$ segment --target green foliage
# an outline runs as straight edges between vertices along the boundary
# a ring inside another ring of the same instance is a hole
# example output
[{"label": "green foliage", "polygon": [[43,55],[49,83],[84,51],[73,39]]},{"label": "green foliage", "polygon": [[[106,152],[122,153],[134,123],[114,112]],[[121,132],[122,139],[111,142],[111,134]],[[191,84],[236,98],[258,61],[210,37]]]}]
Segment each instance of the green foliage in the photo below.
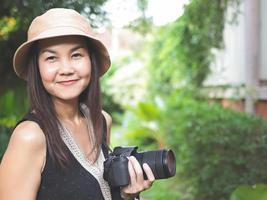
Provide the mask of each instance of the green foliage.
[{"label": "green foliage", "polygon": [[[218,105],[201,98],[200,89],[210,70],[210,65],[214,58],[212,52],[214,48],[220,49],[224,47],[223,40],[223,29],[228,19],[226,13],[229,6],[236,9],[231,20],[237,16],[240,0],[220,0],[216,1],[204,0],[193,0],[185,8],[184,14],[175,22],[155,30],[153,34],[153,41],[150,47],[149,61],[147,65],[149,70],[150,78],[148,89],[150,100],[139,103],[132,108],[128,108],[123,125],[125,136],[131,145],[139,145],[144,151],[151,148],[170,147],[175,150],[177,158],[177,175],[172,183],[166,180],[166,184],[156,184],[156,191],[152,189],[147,192],[147,198],[158,199],[203,200],[209,199],[228,200],[236,187],[242,184],[252,185],[267,182],[267,172],[265,168],[267,161],[263,158],[267,157],[267,127],[266,122],[259,118],[225,109]],[[162,98],[161,104],[153,100],[159,96]],[[257,199],[245,193],[251,199]],[[179,91],[174,91],[178,88],[184,88]],[[168,187],[176,189],[167,190]]]},{"label": "green foliage", "polygon": [[145,146],[148,149],[152,149],[158,146],[164,146],[165,139],[158,127],[160,119],[160,111],[161,113],[160,107],[156,105],[151,102],[140,102],[134,107],[127,106],[123,124],[125,128],[125,132],[124,136],[128,142],[128,145],[138,145],[141,149]]},{"label": "green foliage", "polygon": [[237,14],[240,0],[218,0],[214,1],[206,0],[193,0],[185,7],[183,15],[173,23],[162,27],[154,32],[155,38],[151,45],[151,51],[148,66],[150,70],[151,77],[150,86],[152,92],[156,93],[160,92],[164,94],[168,94],[168,92],[180,86],[189,85],[196,87],[201,87],[203,82],[206,78],[210,71],[210,65],[213,60],[213,55],[211,51],[214,47],[219,49],[223,47],[223,32],[224,26],[227,20],[226,15],[227,8],[231,5],[232,7],[236,6]]},{"label": "green foliage", "polygon": [[[11,90],[7,90],[1,97],[0,95],[0,105],[1,111],[0,113],[0,125],[4,125],[1,121],[4,121],[2,120],[8,118],[13,119],[17,119],[21,117],[22,117],[23,114],[25,114],[29,107],[28,102],[26,97],[26,93],[25,89],[18,86],[18,87],[15,91]],[[6,126],[9,127],[11,126]]]},{"label": "green foliage", "polygon": [[249,186],[241,186],[237,187],[233,193],[232,194],[230,200],[266,200],[267,198],[267,186],[263,184],[257,184],[259,185]]},{"label": "green foliage", "polygon": [[2,157],[6,149],[9,139],[11,131],[11,129],[4,127],[0,125],[0,163],[2,158]]},{"label": "green foliage", "polygon": [[10,32],[12,32],[16,27],[16,19],[15,21],[14,17],[2,17],[4,18],[0,19],[0,39],[7,39],[8,36]]},{"label": "green foliage", "polygon": [[124,65],[122,64],[129,61],[125,58],[121,59],[123,60],[112,62],[110,69],[107,72],[102,78],[101,76],[101,87],[103,103],[103,109],[109,113],[111,114],[112,112],[113,124],[115,123],[115,124],[120,122],[120,116],[123,111],[122,107],[114,100],[114,97],[110,91],[110,86],[108,82],[109,80],[119,68],[119,66]]},{"label": "green foliage", "polygon": [[[3,94],[0,98],[0,161],[6,148],[12,129],[16,124],[18,120],[22,117],[23,114],[25,114],[29,107],[27,101],[23,95],[25,91],[19,88],[18,87],[16,92],[15,92],[11,90],[8,91]],[[18,95],[17,94],[17,97],[15,93],[22,93]],[[20,97],[22,98],[17,98]]]},{"label": "green foliage", "polygon": [[186,182],[188,186],[194,187],[195,199],[216,199],[220,200],[229,199],[229,195],[238,184],[253,184],[267,181],[267,173],[265,169],[267,161],[260,159],[266,157],[267,148],[266,141],[267,125],[261,119],[221,108],[220,106],[203,102],[197,102],[193,100],[180,99],[176,94],[169,98],[169,105],[167,110],[168,118],[163,124],[169,138],[169,144],[178,152],[177,160],[179,165],[178,172]]},{"label": "green foliage", "polygon": [[178,58],[179,39],[176,29],[177,26],[181,26],[177,23],[175,23],[168,26],[159,29],[152,35],[155,35],[154,41],[152,42],[150,50],[151,51],[149,59],[148,68],[150,76],[149,86],[150,90],[150,93],[155,94],[161,93],[162,94],[168,94],[170,90],[171,90],[180,82],[182,78],[182,74],[180,68],[181,64]]},{"label": "green foliage", "polygon": [[176,179],[172,178],[171,179],[163,180],[157,180],[157,181],[153,183],[153,187],[146,191],[141,193],[141,196],[145,198],[143,199],[158,200],[168,199],[173,200],[180,200],[182,195],[182,193],[178,192],[179,188],[179,186],[173,181]]},{"label": "green foliage", "polygon": [[10,128],[14,127],[15,123],[16,124],[18,120],[19,119],[14,116],[9,116],[11,117],[6,117],[0,118],[0,128],[1,126],[3,127]]},{"label": "green foliage", "polygon": [[[196,200],[209,199],[224,200],[229,199],[231,193],[239,184],[250,184],[263,183],[267,182],[267,172],[266,170],[267,160],[261,158],[267,157],[267,125],[262,119],[242,113],[239,113],[223,108],[219,105],[198,99],[189,98],[183,92],[177,91],[163,100],[161,104],[150,102],[140,104],[129,112],[126,117],[127,121],[125,128],[125,135],[132,145],[139,145],[142,149],[159,148],[161,143],[165,147],[171,147],[176,152],[177,166],[177,170],[176,183],[182,200]],[[154,122],[154,126],[149,126],[150,122]],[[145,104],[148,108],[142,108]]]},{"label": "green foliage", "polygon": [[129,24],[127,27],[127,28],[132,29],[130,30],[143,34],[141,35],[146,35],[152,28],[153,22],[152,24],[152,19],[151,17],[147,17],[146,12],[148,4],[148,0],[137,0],[137,5],[139,12],[140,10],[141,16],[130,23]]}]

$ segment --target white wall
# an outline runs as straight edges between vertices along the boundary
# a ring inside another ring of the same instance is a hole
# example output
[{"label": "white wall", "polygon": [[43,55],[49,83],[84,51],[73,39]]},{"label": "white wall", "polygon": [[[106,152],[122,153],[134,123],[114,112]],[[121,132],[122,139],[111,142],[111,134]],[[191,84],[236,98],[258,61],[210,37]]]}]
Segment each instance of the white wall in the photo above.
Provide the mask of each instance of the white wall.
[{"label": "white wall", "polygon": [[[234,84],[232,85],[244,84],[246,76],[245,71],[246,58],[245,57],[246,53],[251,50],[245,48],[246,44],[245,35],[245,27],[244,4],[242,4],[240,8],[240,12],[237,25],[231,24],[226,24],[224,34],[225,50],[214,50],[216,59],[215,60],[211,67],[212,72],[208,79],[205,83],[207,85],[217,85]],[[260,0],[261,4],[260,9],[261,13],[260,18],[260,54],[259,56],[260,60],[259,75],[259,79],[263,80],[267,80],[267,11],[267,0]],[[231,16],[231,8],[229,12]]]},{"label": "white wall", "polygon": [[[245,81],[245,34],[244,5],[241,5],[240,12],[241,12],[238,17],[238,22],[234,24],[226,23],[224,31],[224,40],[225,48],[222,50],[214,50],[215,54],[215,60],[211,67],[212,72],[208,79],[205,83],[207,85],[216,85],[235,84],[233,85],[243,84]],[[231,18],[233,10],[230,8],[228,14],[230,19]]]},{"label": "white wall", "polygon": [[261,44],[260,42],[261,47],[261,51],[260,70],[260,74],[259,76],[261,80],[267,80],[267,11],[266,13],[267,7],[267,1],[265,0],[261,0],[261,22],[260,20],[261,26]]}]

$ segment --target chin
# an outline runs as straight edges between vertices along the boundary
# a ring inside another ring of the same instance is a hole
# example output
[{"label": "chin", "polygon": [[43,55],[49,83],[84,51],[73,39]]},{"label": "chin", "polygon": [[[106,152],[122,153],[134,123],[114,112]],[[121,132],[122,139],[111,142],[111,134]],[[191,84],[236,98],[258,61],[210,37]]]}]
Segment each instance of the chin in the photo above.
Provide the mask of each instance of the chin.
[{"label": "chin", "polygon": [[70,101],[78,99],[81,93],[77,92],[73,93],[68,93],[53,95],[55,99],[59,99],[65,101]]},{"label": "chin", "polygon": [[82,88],[80,85],[80,87],[58,88],[56,89],[58,90],[50,90],[50,92],[48,91],[55,99],[59,99],[61,100],[68,101],[78,99],[81,94],[86,88],[86,86],[82,86]]}]

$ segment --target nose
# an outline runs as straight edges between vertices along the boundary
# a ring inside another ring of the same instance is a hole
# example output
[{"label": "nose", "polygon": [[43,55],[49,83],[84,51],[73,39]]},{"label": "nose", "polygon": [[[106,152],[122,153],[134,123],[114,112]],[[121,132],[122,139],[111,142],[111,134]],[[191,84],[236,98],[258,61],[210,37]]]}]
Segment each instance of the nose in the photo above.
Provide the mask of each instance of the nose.
[{"label": "nose", "polygon": [[60,63],[60,67],[59,72],[60,75],[70,75],[74,73],[74,69],[71,62],[67,59],[63,59]]}]

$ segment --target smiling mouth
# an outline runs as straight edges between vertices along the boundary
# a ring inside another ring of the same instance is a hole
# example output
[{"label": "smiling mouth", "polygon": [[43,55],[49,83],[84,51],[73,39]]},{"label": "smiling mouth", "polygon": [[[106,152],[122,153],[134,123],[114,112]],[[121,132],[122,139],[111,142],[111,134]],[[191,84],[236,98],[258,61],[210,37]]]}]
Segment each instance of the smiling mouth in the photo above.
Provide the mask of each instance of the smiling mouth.
[{"label": "smiling mouth", "polygon": [[68,86],[73,84],[77,82],[79,80],[75,79],[73,80],[69,80],[56,82],[61,85]]}]

